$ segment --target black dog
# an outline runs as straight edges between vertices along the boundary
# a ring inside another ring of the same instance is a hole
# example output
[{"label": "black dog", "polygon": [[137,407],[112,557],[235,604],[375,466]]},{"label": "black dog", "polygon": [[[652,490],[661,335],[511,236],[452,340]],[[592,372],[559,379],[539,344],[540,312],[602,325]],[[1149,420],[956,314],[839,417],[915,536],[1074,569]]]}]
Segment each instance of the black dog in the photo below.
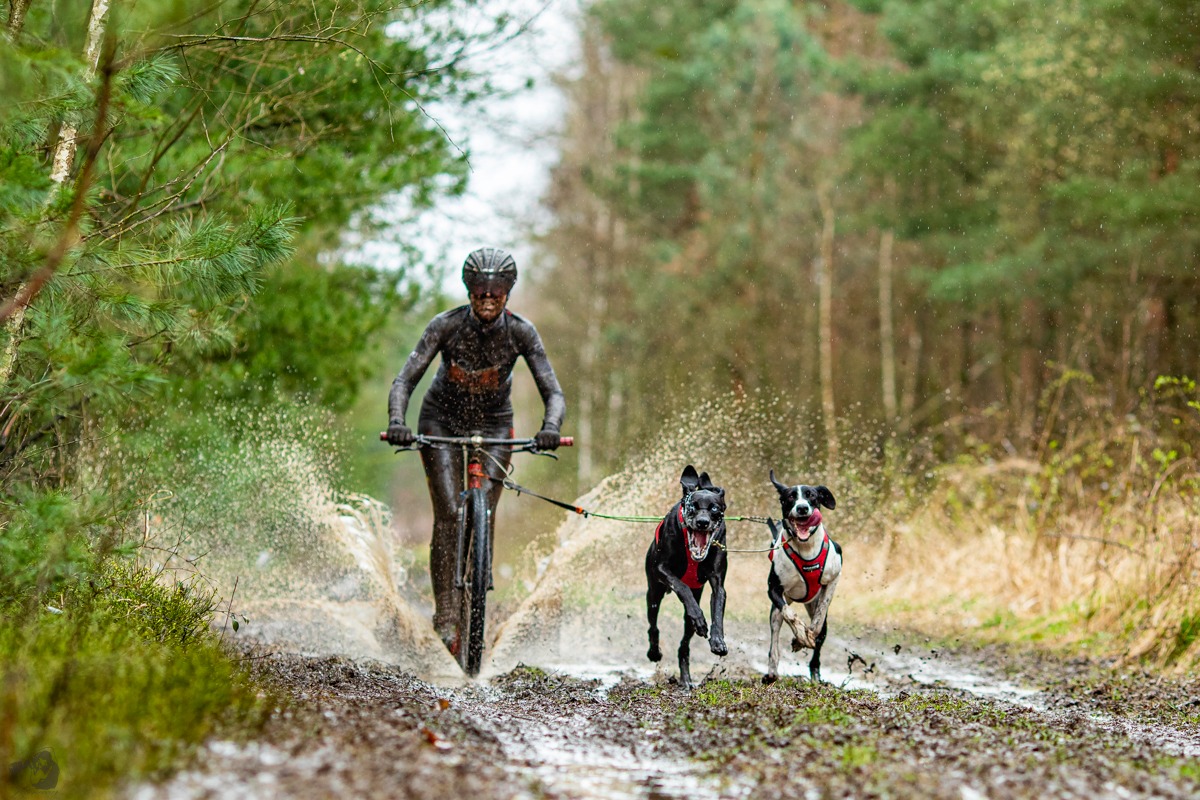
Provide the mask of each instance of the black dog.
[{"label": "black dog", "polygon": [[[818,506],[834,509],[836,500],[826,486],[785,485],[777,481],[772,470],[769,478],[781,497],[782,531],[769,521],[774,540],[780,547],[771,553],[772,566],[768,579],[768,593],[772,606],[770,619],[771,635],[767,672],[762,683],[771,684],[778,678],[779,634],[783,621],[793,630],[792,650],[797,651],[807,646],[813,650],[809,668],[812,681],[820,681],[820,653],[827,634],[827,614],[842,568],[842,548],[826,534]],[[787,605],[794,602],[804,603],[811,623],[807,627]]]},{"label": "black dog", "polygon": [[[668,590],[673,591],[683,603],[685,612],[684,634],[678,650],[681,686],[693,688],[689,670],[690,640],[694,634],[709,639],[711,652],[724,657],[728,652],[723,636],[723,618],[726,596],[724,581],[727,569],[727,556],[725,551],[724,490],[712,484],[707,473],[697,474],[693,466],[687,465],[680,479],[683,491],[682,500],[673,506],[655,532],[655,537],[648,550],[645,561],[648,584],[647,600],[649,647],[647,656],[653,663],[662,659],[657,621],[661,601]],[[699,604],[705,583],[712,585],[711,611],[712,623],[710,630]]]}]

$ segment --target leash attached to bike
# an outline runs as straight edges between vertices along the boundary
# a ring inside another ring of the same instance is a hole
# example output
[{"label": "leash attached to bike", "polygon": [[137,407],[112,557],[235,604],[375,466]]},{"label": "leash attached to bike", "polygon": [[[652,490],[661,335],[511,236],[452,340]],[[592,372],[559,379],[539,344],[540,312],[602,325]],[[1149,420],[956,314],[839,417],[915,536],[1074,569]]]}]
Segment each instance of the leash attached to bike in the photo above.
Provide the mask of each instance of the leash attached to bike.
[{"label": "leash attached to bike", "polygon": [[[643,523],[658,523],[663,520],[663,516],[631,515],[610,515],[587,509],[542,495],[516,483],[507,477],[502,483],[504,488],[514,491],[519,495],[526,494],[582,516],[586,519],[592,517],[615,521]],[[713,543],[730,553],[764,553],[779,549],[779,544],[774,541],[772,547],[763,549],[738,549],[730,548],[719,542]],[[726,516],[724,521],[751,522],[770,525],[769,517],[758,516]]]}]

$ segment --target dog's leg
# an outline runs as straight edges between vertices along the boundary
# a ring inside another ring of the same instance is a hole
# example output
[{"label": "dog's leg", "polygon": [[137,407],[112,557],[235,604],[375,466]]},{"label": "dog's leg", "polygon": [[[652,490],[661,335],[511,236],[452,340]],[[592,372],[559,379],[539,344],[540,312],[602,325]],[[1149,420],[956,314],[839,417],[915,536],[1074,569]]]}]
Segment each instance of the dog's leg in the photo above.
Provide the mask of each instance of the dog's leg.
[{"label": "dog's leg", "polygon": [[825,641],[827,632],[828,625],[826,620],[826,624],[822,626],[819,633],[816,638],[811,658],[809,664],[810,680],[817,683],[821,682],[820,665],[820,658],[822,646]]},{"label": "dog's leg", "polygon": [[683,636],[678,651],[678,657],[680,673],[680,685],[684,688],[690,690],[694,688],[690,675],[690,640],[696,632],[695,626],[689,616],[685,615]]},{"label": "dog's leg", "polygon": [[819,632],[813,645],[813,653],[810,663],[810,678],[815,681],[820,681],[820,649],[825,640],[827,633],[827,615],[837,584],[840,579],[840,574],[820,590],[816,598],[806,606],[810,614],[810,629]]},{"label": "dog's leg", "polygon": [[783,621],[783,611],[779,608],[772,608],[770,615],[770,627],[771,631],[767,673],[762,677],[762,682],[769,685],[778,679],[778,666],[780,655],[780,634]]},{"label": "dog's leg", "polygon": [[726,592],[723,586],[723,577],[715,573],[710,580],[712,588],[712,596],[710,609],[711,613],[711,621],[709,641],[711,652],[722,657],[729,653],[723,635],[723,618],[726,600]]},{"label": "dog's leg", "polygon": [[810,629],[814,632],[824,629],[828,610],[838,583],[840,579],[840,575],[821,589],[816,598],[806,606],[810,613]]},{"label": "dog's leg", "polygon": [[661,602],[667,589],[652,578],[647,593],[647,604],[649,648],[647,652],[647,658],[653,662],[661,661],[662,655],[659,643],[659,630],[657,623]]},{"label": "dog's leg", "polygon": [[708,626],[698,602],[699,590],[694,591],[668,570],[664,564],[657,565],[658,574],[678,597],[683,604],[686,618],[691,622],[694,632],[703,638],[708,638]]},{"label": "dog's leg", "polygon": [[782,585],[773,568],[768,574],[768,595],[772,605],[770,616],[770,628],[771,632],[768,659],[768,670],[761,681],[765,684],[770,684],[776,681],[778,677],[778,665],[780,653],[779,636],[783,620],[783,613],[787,604],[783,594]]},{"label": "dog's leg", "polygon": [[796,652],[807,647],[813,647],[815,643],[815,629],[805,625],[793,609],[785,608],[782,612],[783,621],[787,623],[793,632],[793,639],[791,645],[792,652]]}]

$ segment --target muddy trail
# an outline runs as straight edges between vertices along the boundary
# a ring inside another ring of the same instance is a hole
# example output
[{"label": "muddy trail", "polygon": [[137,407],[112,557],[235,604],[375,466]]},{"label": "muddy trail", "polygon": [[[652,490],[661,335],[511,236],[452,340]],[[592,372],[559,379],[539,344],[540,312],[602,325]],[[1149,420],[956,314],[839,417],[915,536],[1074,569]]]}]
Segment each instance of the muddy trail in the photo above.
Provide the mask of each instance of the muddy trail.
[{"label": "muddy trail", "polygon": [[826,651],[855,661],[838,683],[815,683],[794,676],[765,687],[752,669],[715,666],[697,689],[687,693],[673,682],[668,668],[651,674],[627,670],[590,678],[522,666],[483,682],[441,687],[379,662],[265,652],[254,655],[256,668],[287,697],[260,740],[244,744],[209,742],[189,769],[161,785],[144,785],[129,792],[136,800],[199,798],[465,797],[482,798],[789,798],[886,797],[939,798],[1190,798],[1200,795],[1200,681],[1168,679],[1034,653],[931,644],[896,632],[862,631]]},{"label": "muddy trail", "polygon": [[[670,507],[679,497],[679,462],[753,465],[722,471],[721,480],[740,512],[766,512],[779,503],[758,453],[781,435],[766,424],[777,415],[746,418],[726,413],[730,435],[697,442],[677,436],[574,502],[614,518],[566,516],[548,542],[507,543],[497,562],[536,567],[536,574],[501,585],[489,600],[487,650],[480,680],[466,681],[429,624],[430,600],[419,542],[397,535],[388,509],[367,497],[337,500],[305,471],[260,516],[266,522],[213,530],[209,570],[228,597],[235,589],[244,624],[233,640],[282,700],[261,735],[249,742],[209,740],[184,770],[160,783],[126,787],[123,795],[138,800],[373,797],[420,798],[852,798],[1180,798],[1200,796],[1200,678],[1170,679],[1115,666],[1012,649],[971,647],[963,640],[933,641],[905,631],[854,628],[840,615],[840,598],[859,595],[892,539],[875,518],[871,476],[840,479],[846,490],[827,522],[847,553],[818,685],[807,680],[807,653],[785,653],[776,685],[761,684],[767,653],[764,526],[746,523],[730,528],[725,629],[730,652],[718,659],[697,638],[692,645],[693,692],[677,686],[674,651],[682,631],[680,607],[669,599],[660,618],[665,659],[656,667],[646,660],[645,576],[642,556],[654,527],[615,519]],[[514,516],[498,522],[498,544],[521,528],[522,499],[505,500]],[[979,621],[948,617],[944,630],[978,627]],[[708,430],[684,420],[681,431]]]}]

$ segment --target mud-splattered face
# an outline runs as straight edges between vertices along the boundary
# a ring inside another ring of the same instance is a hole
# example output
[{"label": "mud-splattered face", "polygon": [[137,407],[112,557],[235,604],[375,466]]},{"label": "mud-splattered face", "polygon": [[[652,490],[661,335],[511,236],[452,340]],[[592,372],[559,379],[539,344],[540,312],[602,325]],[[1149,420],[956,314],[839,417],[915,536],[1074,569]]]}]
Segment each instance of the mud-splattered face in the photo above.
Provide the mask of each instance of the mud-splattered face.
[{"label": "mud-splattered face", "polygon": [[723,490],[715,489],[699,489],[687,495],[684,499],[682,508],[688,548],[694,561],[703,561],[707,556],[713,540],[723,524],[725,507]]},{"label": "mud-splattered face", "polygon": [[497,319],[504,309],[508,298],[508,293],[503,287],[495,284],[485,284],[473,289],[469,296],[471,308],[475,316],[483,323],[489,323]]}]

